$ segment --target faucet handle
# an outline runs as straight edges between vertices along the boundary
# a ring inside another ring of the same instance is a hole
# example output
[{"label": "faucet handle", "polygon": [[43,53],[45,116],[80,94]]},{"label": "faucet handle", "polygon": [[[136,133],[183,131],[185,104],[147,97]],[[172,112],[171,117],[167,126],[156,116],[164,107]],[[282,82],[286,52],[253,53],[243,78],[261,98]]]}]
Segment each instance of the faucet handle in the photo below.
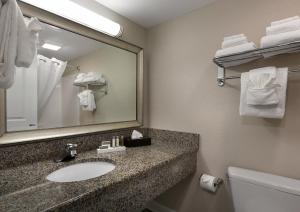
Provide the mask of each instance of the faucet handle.
[{"label": "faucet handle", "polygon": [[70,149],[74,148],[72,149],[76,148],[77,148],[77,146],[79,145],[75,144],[68,143],[67,145],[66,143],[66,148]]}]

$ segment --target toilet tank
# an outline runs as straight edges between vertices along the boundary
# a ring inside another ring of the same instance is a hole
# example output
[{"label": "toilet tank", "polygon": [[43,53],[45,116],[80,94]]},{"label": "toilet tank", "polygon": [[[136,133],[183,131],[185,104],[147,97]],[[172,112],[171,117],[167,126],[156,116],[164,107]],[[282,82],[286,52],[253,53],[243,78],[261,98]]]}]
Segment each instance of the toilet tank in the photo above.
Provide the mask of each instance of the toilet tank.
[{"label": "toilet tank", "polygon": [[233,200],[235,212],[300,212],[300,181],[293,179],[260,172],[239,168],[233,167],[229,167],[228,172]]}]

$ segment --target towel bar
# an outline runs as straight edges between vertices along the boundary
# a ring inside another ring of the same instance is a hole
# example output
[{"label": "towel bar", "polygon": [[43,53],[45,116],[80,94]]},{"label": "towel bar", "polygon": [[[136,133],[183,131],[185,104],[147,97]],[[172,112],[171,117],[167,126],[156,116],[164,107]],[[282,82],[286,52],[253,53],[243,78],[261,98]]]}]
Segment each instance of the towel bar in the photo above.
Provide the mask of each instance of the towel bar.
[{"label": "towel bar", "polygon": [[[222,67],[218,67],[217,76],[217,82],[219,87],[223,87],[225,84],[226,80],[236,79],[240,79],[242,77],[240,76],[227,76],[226,78],[226,69]],[[288,72],[291,73],[300,73],[300,66],[294,66],[296,67],[291,67],[287,68],[289,69]]]}]

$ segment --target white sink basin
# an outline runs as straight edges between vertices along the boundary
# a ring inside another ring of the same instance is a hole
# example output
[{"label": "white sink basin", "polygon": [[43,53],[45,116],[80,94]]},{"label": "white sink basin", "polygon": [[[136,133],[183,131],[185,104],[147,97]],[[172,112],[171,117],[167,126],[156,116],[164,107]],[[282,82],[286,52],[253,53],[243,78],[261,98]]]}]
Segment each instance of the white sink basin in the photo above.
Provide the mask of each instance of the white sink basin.
[{"label": "white sink basin", "polygon": [[57,170],[53,172],[47,176],[47,180],[55,182],[71,182],[82,181],[98,177],[106,174],[110,172],[115,169],[115,165],[111,163],[105,162],[84,162],[86,163],[81,163],[68,166]]}]

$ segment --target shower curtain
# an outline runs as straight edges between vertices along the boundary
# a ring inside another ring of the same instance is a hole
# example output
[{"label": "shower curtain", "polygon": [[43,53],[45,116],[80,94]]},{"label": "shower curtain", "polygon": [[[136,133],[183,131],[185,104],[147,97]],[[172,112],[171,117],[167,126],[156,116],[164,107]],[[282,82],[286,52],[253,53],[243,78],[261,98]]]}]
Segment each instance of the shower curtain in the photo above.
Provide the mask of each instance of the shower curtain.
[{"label": "shower curtain", "polygon": [[66,68],[67,64],[67,62],[65,62],[58,60],[54,58],[50,59],[44,56],[40,55],[38,55],[38,63],[39,61],[38,68],[38,113],[40,114],[43,110],[51,96],[54,90],[59,83]]}]

